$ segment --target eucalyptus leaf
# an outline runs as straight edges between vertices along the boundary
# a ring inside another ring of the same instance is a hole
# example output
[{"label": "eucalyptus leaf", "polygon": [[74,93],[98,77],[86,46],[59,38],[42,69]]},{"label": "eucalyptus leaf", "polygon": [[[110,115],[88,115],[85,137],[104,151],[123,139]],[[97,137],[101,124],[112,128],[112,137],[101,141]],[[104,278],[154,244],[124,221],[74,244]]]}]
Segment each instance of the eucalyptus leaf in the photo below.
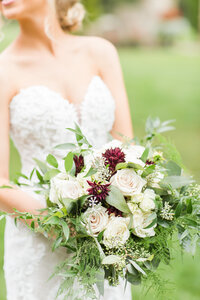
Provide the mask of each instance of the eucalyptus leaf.
[{"label": "eucalyptus leaf", "polygon": [[104,294],[104,287],[105,277],[105,273],[104,269],[101,268],[97,273],[96,276],[96,285],[101,296],[105,295]]},{"label": "eucalyptus leaf", "polygon": [[165,177],[160,183],[160,185],[168,186],[169,184],[172,188],[177,189],[187,185],[191,184],[193,181],[192,179],[184,176],[167,176],[169,177]]},{"label": "eucalyptus leaf", "polygon": [[131,260],[129,262],[131,263],[134,268],[145,276],[147,275],[144,271],[135,261]]},{"label": "eucalyptus leaf", "polygon": [[140,285],[141,283],[141,276],[139,274],[135,275],[127,271],[126,276],[125,276],[127,281],[133,285]]},{"label": "eucalyptus leaf", "polygon": [[108,265],[112,264],[119,263],[121,262],[121,258],[119,256],[115,255],[110,255],[106,257],[102,260],[102,264],[108,264]]},{"label": "eucalyptus leaf", "polygon": [[129,207],[128,206],[126,202],[124,197],[120,191],[117,187],[111,185],[109,194],[106,198],[106,202],[112,206],[113,206],[119,210],[125,213],[130,213]]},{"label": "eucalyptus leaf", "polygon": [[181,174],[181,167],[173,161],[169,161],[165,166],[167,170],[168,176],[180,176]]}]

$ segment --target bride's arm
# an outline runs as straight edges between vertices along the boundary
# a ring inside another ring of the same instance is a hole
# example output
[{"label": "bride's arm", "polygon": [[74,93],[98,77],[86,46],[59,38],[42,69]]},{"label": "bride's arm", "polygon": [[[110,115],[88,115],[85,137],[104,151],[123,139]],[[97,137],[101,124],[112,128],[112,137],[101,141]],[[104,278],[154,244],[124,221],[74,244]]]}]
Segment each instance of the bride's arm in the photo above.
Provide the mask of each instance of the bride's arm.
[{"label": "bride's arm", "polygon": [[109,42],[105,40],[100,38],[96,38],[96,40],[93,44],[94,50],[97,56],[98,68],[101,76],[106,84],[109,88],[115,100],[116,106],[115,122],[111,133],[114,138],[120,139],[120,136],[116,133],[119,132],[128,137],[133,138],[133,131],[130,110],[126,91],[123,76],[118,54],[116,48]]},{"label": "bride's arm", "polygon": [[[8,77],[7,79],[4,73],[3,76],[0,76],[0,186],[11,186],[9,182],[9,101],[10,97],[9,90],[8,85],[9,87]],[[13,208],[19,210],[17,211],[34,213],[38,214],[38,209],[45,208],[38,201],[16,187],[14,186],[11,188],[0,188],[0,211],[11,213],[13,212]]]}]

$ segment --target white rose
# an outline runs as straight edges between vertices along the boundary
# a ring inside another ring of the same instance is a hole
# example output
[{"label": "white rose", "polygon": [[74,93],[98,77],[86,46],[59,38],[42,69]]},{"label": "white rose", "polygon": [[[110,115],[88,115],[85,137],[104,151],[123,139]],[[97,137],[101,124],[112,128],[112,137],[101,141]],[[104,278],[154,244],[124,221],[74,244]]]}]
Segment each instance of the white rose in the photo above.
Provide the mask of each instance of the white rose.
[{"label": "white rose", "polygon": [[147,182],[138,175],[136,173],[133,169],[121,169],[123,170],[118,170],[116,174],[111,178],[111,182],[114,186],[118,187],[124,196],[131,196],[135,194],[139,194],[146,183]]},{"label": "white rose", "polygon": [[148,212],[155,209],[155,201],[154,203],[155,197],[156,195],[154,191],[150,189],[146,189],[143,194],[143,198],[139,205],[141,209],[145,212]]},{"label": "white rose", "polygon": [[50,194],[49,196],[51,201],[54,203],[60,204],[59,200],[63,198],[67,198],[76,200],[77,199],[81,196],[82,196],[82,189],[78,181],[72,177],[66,174],[62,173],[58,174],[58,175],[51,179],[50,186]]},{"label": "white rose", "polygon": [[152,214],[150,213],[146,213],[144,214],[138,207],[138,209],[134,211],[133,218],[133,225],[132,223],[133,232],[135,235],[142,238],[154,236],[155,234],[154,228],[156,227],[156,224],[152,227],[148,229],[144,229],[153,221],[147,221],[148,217]]},{"label": "white rose", "polygon": [[114,217],[110,219],[110,221],[107,226],[105,232],[104,230],[103,241],[104,245],[109,248],[113,248],[121,246],[125,244],[128,239],[130,235],[129,228],[128,230],[128,225],[131,219],[127,218],[118,217]]},{"label": "white rose", "polygon": [[125,157],[126,162],[132,162],[138,164],[143,167],[145,166],[145,163],[140,159],[145,149],[143,146],[135,145],[134,146],[130,146],[126,149],[124,149]]},{"label": "white rose", "polygon": [[103,207],[100,205],[89,208],[87,210],[83,215],[83,218],[87,228],[87,229],[90,234],[90,229],[94,235],[97,235],[105,229],[107,225],[109,220],[109,216],[107,212],[107,209]]}]

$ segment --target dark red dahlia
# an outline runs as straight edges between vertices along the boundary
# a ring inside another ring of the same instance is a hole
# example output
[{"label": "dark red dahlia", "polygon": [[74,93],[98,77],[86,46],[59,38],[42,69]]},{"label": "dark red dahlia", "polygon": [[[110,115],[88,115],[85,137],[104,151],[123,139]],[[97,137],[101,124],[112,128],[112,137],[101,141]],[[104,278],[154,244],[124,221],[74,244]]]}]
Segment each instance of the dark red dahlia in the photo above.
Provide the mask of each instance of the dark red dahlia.
[{"label": "dark red dahlia", "polygon": [[99,203],[100,202],[104,201],[108,195],[110,190],[109,188],[110,184],[104,184],[104,185],[99,182],[93,182],[95,183],[88,181],[87,180],[88,184],[92,187],[87,190],[89,194],[95,198],[95,201]]},{"label": "dark red dahlia", "polygon": [[150,160],[147,160],[146,163],[146,165],[155,165],[155,162]]},{"label": "dark red dahlia", "polygon": [[125,155],[123,151],[118,147],[117,147],[113,149],[112,148],[105,151],[107,152],[101,155],[105,158],[105,164],[108,165],[111,172],[115,172],[116,165],[119,163],[121,163],[125,162]]},{"label": "dark red dahlia", "polygon": [[74,159],[75,167],[76,167],[75,176],[76,176],[80,173],[84,166],[84,157],[82,155],[78,156],[75,155],[73,159]]},{"label": "dark red dahlia", "polygon": [[112,206],[110,206],[107,210],[107,211],[109,215],[113,214],[117,217],[122,217],[122,212],[114,207]]}]

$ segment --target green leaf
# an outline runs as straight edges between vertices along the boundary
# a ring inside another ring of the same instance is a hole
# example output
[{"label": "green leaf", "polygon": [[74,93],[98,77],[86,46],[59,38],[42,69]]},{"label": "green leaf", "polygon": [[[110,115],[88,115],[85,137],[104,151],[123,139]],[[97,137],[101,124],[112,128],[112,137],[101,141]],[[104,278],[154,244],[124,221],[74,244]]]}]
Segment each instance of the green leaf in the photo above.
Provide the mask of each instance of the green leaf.
[{"label": "green leaf", "polygon": [[55,241],[52,247],[52,251],[56,251],[54,250],[57,249],[60,245],[61,247],[62,237],[58,237]]},{"label": "green leaf", "polygon": [[65,144],[60,144],[54,147],[56,149],[67,150],[71,150],[76,149],[76,145],[72,143],[63,143]]},{"label": "green leaf", "polygon": [[183,204],[182,199],[181,199],[176,208],[175,213],[175,217],[177,218],[181,215]]},{"label": "green leaf", "polygon": [[2,185],[1,187],[0,185],[0,189],[13,189],[13,187],[6,185]]},{"label": "green leaf", "polygon": [[101,268],[97,273],[96,276],[96,284],[100,294],[101,295],[103,296],[104,294],[104,285],[105,273],[104,269]]},{"label": "green leaf", "polygon": [[48,218],[48,219],[44,221],[44,224],[56,225],[60,225],[61,223],[61,219],[60,221],[59,217],[55,216],[51,217]]},{"label": "green leaf", "polygon": [[63,220],[61,220],[61,223],[63,230],[64,235],[66,239],[66,241],[68,241],[70,233],[69,227],[67,223]]},{"label": "green leaf", "polygon": [[52,166],[56,168],[58,168],[58,163],[56,159],[53,155],[49,154],[46,159],[47,162]]},{"label": "green leaf", "polygon": [[169,161],[166,165],[167,166],[165,166],[167,170],[168,176],[180,176],[181,174],[181,167],[173,161]]},{"label": "green leaf", "polygon": [[156,223],[157,225],[157,218],[155,218],[148,226],[143,229],[147,229],[152,228]]},{"label": "green leaf", "polygon": [[35,222],[33,220],[31,223],[31,227],[34,231],[35,227]]},{"label": "green leaf", "polygon": [[141,157],[141,160],[145,163],[147,160],[149,153],[150,149],[147,147],[144,151]]},{"label": "green leaf", "polygon": [[44,175],[49,169],[46,164],[46,163],[43,162],[35,158],[34,159],[34,160],[39,168],[42,172]]},{"label": "green leaf", "polygon": [[34,172],[36,169],[35,168],[31,171],[29,179],[31,180],[33,176]]},{"label": "green leaf", "polygon": [[44,182],[43,177],[37,169],[36,170],[36,174],[39,180],[39,181],[43,183]]},{"label": "green leaf", "polygon": [[125,163],[121,163],[117,164],[116,169],[117,170],[119,170],[129,168],[133,168],[135,170],[141,170],[143,169],[141,165],[133,163],[134,162],[127,162],[129,163],[123,162]]},{"label": "green leaf", "polygon": [[134,261],[130,260],[130,262],[134,268],[145,276],[147,275],[141,267]]},{"label": "green leaf", "polygon": [[138,274],[135,275],[127,271],[126,276],[126,280],[133,285],[140,285],[141,283],[141,276]]},{"label": "green leaf", "polygon": [[65,159],[65,169],[67,173],[71,171],[73,164],[73,160],[74,154],[71,152],[69,152]]},{"label": "green leaf", "polygon": [[142,174],[142,177],[145,177],[151,174],[155,171],[155,167],[157,167],[155,165],[151,165],[147,167]]},{"label": "green leaf", "polygon": [[43,178],[45,181],[49,181],[50,180],[54,177],[60,173],[60,171],[56,169],[51,169],[50,171],[46,172]]},{"label": "green leaf", "polygon": [[112,206],[113,206],[119,210],[125,213],[130,213],[129,207],[128,206],[126,202],[124,197],[120,191],[117,187],[111,185],[109,194],[106,199],[106,202]]},{"label": "green leaf", "polygon": [[186,201],[187,205],[187,212],[188,214],[192,214],[193,208],[192,204],[192,200],[191,199],[187,199]]},{"label": "green leaf", "polygon": [[165,177],[160,183],[161,187],[163,184],[164,186],[169,185],[173,188],[176,189],[177,189],[190,184],[194,181],[190,179],[190,178],[182,176],[167,176],[169,177]]},{"label": "green leaf", "polygon": [[19,172],[18,172],[15,174],[19,177],[21,177],[27,180],[29,179],[26,175]]},{"label": "green leaf", "polygon": [[119,256],[115,255],[110,255],[106,257],[105,257],[102,262],[102,264],[106,264],[110,265],[112,264],[119,263],[121,262],[121,258]]},{"label": "green leaf", "polygon": [[97,171],[98,170],[91,167],[87,173],[84,177],[84,178],[94,175]]}]

